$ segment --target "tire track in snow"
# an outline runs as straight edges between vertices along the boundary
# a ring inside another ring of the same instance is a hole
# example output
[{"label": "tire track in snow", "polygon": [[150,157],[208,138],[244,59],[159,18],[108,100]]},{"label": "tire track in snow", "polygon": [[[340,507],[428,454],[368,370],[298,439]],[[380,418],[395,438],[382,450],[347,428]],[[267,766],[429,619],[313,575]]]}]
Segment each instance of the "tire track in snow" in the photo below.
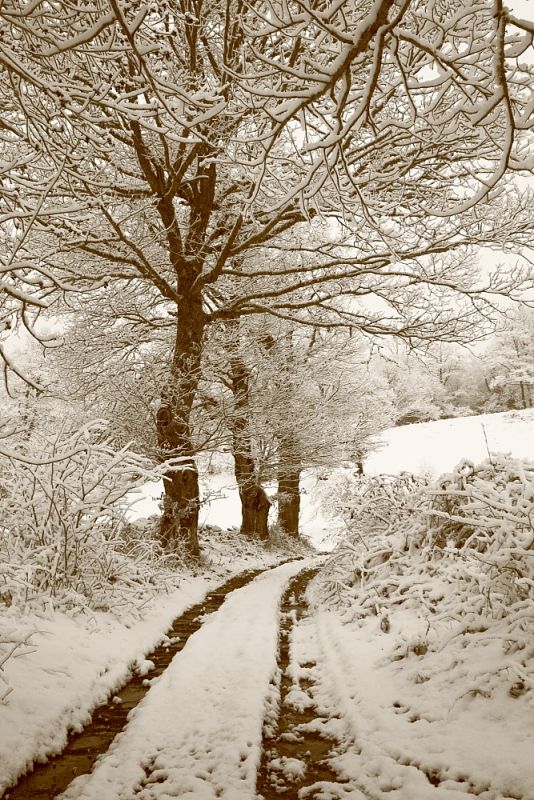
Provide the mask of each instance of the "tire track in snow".
[{"label": "tire track in snow", "polygon": [[137,674],[107,703],[93,710],[91,722],[79,733],[72,733],[64,750],[58,755],[50,757],[45,764],[36,764],[31,772],[24,776],[12,787],[5,791],[3,800],[51,800],[65,790],[74,778],[90,772],[97,758],[107,751],[113,740],[126,726],[130,712],[136,707],[149,690],[151,682],[165,671],[176,654],[181,651],[190,637],[202,626],[204,617],[217,611],[230,593],[246,585],[263,572],[268,572],[272,568],[263,568],[242,572],[207,594],[205,598],[175,619],[160,645],[147,655],[147,660],[152,661],[156,667],[148,673],[150,678]]},{"label": "tire track in snow", "polygon": [[308,654],[300,658],[294,647],[294,635],[306,626],[315,640],[315,629],[312,621],[307,619],[309,612],[304,595],[308,584],[318,570],[312,569],[301,573],[291,583],[282,600],[277,676],[272,686],[272,707],[265,720],[262,756],[257,783],[257,800],[295,800],[301,798],[345,797],[344,780],[332,768],[328,761],[338,753],[344,730],[344,724],[333,709],[318,703],[315,692],[317,677],[316,647],[308,648]]},{"label": "tire track in snow", "polygon": [[265,700],[276,664],[280,601],[288,584],[294,576],[318,561],[296,561],[268,570],[245,586],[231,593],[218,611],[211,615],[164,672],[135,710],[126,727],[115,739],[107,752],[98,760],[92,773],[75,779],[61,796],[62,800],[166,800],[171,797],[182,797],[197,800],[251,800],[255,793],[257,768],[260,758],[262,725],[265,712]]}]

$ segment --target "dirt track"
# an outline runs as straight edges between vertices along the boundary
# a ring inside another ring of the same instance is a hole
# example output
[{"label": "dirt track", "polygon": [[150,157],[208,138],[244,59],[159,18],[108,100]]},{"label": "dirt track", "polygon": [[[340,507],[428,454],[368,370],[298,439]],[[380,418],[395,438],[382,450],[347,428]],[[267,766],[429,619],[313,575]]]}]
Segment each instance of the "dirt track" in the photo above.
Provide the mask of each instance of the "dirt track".
[{"label": "dirt track", "polygon": [[[7,790],[3,796],[5,800],[51,800],[63,791],[76,776],[90,772],[98,756],[106,752],[114,738],[127,724],[129,712],[141,701],[150,688],[149,680],[136,674],[108,703],[97,708],[92,715],[92,720],[81,733],[72,734],[63,753],[49,759],[46,764],[35,765],[33,771],[24,777],[13,787]],[[150,681],[161,675],[176,654],[183,648],[187,641],[201,626],[204,617],[216,611],[221,606],[228,594],[250,582],[253,578],[267,570],[259,569],[239,574],[208,594],[204,600],[190,608],[176,619],[167,633],[168,639],[145,657],[155,663],[155,669],[149,672]]]}]

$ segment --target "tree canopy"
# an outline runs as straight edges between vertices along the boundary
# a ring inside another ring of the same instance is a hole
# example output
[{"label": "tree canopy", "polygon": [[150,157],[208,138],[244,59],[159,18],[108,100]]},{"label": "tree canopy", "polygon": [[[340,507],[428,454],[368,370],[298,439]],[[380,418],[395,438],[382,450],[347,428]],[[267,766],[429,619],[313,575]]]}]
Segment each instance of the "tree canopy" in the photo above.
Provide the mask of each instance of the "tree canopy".
[{"label": "tree canopy", "polygon": [[532,67],[528,59],[534,26],[510,13],[499,0],[363,0],[229,0],[225,3],[197,0],[53,2],[9,0],[1,9],[2,114],[1,119],[4,326],[16,315],[33,331],[39,310],[80,291],[90,299],[139,289],[151,299],[153,309],[170,308],[176,322],[156,427],[161,456],[176,455],[189,459],[187,468],[169,478],[165,541],[191,533],[193,550],[198,513],[198,492],[190,419],[199,383],[205,327],[213,321],[266,312],[310,325],[354,327],[371,335],[399,335],[413,341],[466,337],[494,294],[523,290],[526,279],[521,275],[480,278],[467,268],[464,249],[477,244],[523,248],[532,233],[531,202],[507,176],[532,171]]}]

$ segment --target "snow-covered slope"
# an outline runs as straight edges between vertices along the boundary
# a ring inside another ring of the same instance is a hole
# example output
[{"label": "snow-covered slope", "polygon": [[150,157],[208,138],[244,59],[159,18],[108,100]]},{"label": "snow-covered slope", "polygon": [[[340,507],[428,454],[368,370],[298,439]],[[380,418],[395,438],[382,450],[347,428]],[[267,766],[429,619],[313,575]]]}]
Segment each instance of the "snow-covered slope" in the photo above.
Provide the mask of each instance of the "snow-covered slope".
[{"label": "snow-covered slope", "polygon": [[372,475],[384,473],[394,474],[404,471],[434,476],[451,470],[463,457],[478,463],[488,458],[488,448],[491,453],[509,453],[514,456],[534,459],[534,409],[517,411],[441,420],[398,427],[387,430],[380,437],[381,447],[368,457],[365,463],[365,472]]}]

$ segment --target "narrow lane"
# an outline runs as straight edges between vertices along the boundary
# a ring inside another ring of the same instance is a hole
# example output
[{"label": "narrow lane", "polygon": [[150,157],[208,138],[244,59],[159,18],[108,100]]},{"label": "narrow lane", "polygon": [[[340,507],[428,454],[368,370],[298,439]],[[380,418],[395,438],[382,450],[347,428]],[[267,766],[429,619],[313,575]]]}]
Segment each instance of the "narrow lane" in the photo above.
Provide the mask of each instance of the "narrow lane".
[{"label": "narrow lane", "polygon": [[12,788],[6,790],[3,797],[7,800],[51,800],[65,790],[74,778],[90,772],[98,756],[106,752],[114,738],[127,725],[129,711],[135,708],[149,690],[151,681],[161,675],[178,652],[182,650],[188,640],[202,625],[204,617],[217,611],[230,593],[244,586],[260,574],[270,570],[264,568],[244,572],[232,578],[208,594],[203,601],[193,606],[175,620],[166,634],[166,639],[146,657],[156,665],[146,676],[136,675],[112,698],[93,712],[91,721],[81,733],[73,733],[62,753],[49,758],[45,764],[38,764]]},{"label": "narrow lane", "polygon": [[92,772],[74,779],[61,796],[62,800],[165,800],[170,797],[185,797],[197,800],[251,800],[254,796],[262,742],[262,727],[271,678],[276,671],[280,603],[287,586],[297,574],[318,564],[315,558],[296,561],[268,570],[243,587],[232,592],[221,607],[209,617],[151,688],[149,692],[134,710],[125,728],[115,739],[107,752],[98,759]]}]

